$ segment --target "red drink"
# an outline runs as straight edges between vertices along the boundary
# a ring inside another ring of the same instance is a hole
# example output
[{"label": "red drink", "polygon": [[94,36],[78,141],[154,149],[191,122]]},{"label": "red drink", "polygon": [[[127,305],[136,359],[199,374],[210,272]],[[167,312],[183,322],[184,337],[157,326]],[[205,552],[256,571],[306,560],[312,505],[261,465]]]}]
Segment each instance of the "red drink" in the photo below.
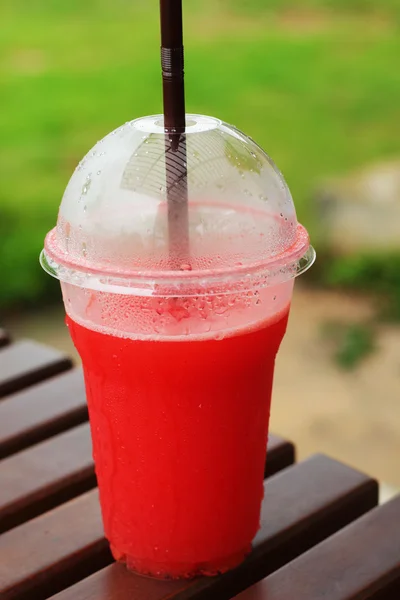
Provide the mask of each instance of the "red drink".
[{"label": "red drink", "polygon": [[275,357],[285,331],[295,278],[310,267],[315,257],[307,232],[298,222],[291,194],[279,170],[262,149],[238,129],[209,116],[186,115],[185,143],[174,149],[167,146],[163,114],[130,121],[99,141],[79,164],[68,184],[61,203],[56,227],[48,233],[40,261],[45,270],[60,281],[69,326],[76,346],[82,358],[105,531],[115,557],[141,573],[162,577],[187,577],[229,570],[244,558],[259,527],[272,383]]},{"label": "red drink", "polygon": [[225,332],[223,338],[195,336],[163,339],[131,339],[109,335],[86,328],[67,317],[72,337],[83,361],[97,474],[106,536],[109,540],[115,557],[137,571],[161,577],[188,577],[200,574],[211,574],[228,570],[243,560],[259,527],[271,394],[275,357],[286,329],[289,307],[277,315],[252,327]]}]

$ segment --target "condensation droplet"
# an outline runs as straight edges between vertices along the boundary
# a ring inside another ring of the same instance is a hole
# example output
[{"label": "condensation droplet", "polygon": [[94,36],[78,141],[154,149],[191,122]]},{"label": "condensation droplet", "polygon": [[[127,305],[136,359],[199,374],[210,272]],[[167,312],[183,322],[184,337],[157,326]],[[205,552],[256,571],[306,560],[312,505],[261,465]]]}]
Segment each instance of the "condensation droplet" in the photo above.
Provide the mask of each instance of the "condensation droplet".
[{"label": "condensation droplet", "polygon": [[192,266],[188,263],[182,263],[180,266],[180,270],[185,271],[190,271],[192,270]]}]

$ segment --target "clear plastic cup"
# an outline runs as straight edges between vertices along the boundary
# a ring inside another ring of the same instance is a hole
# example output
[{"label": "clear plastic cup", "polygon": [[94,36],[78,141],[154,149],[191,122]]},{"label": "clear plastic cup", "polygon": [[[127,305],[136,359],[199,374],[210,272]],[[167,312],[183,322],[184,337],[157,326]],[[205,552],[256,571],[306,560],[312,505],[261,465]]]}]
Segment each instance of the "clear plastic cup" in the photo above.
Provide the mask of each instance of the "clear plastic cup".
[{"label": "clear plastic cup", "polygon": [[[286,183],[273,162],[257,144],[235,128],[211,117],[188,115],[183,158],[178,152],[167,155],[162,115],[130,121],[98,142],[77,167],[66,189],[55,228],[47,235],[40,262],[46,271],[60,280],[70,333],[82,359],[105,533],[116,559],[143,574],[168,578],[214,575],[238,565],[248,553],[259,524],[275,356],[285,333],[295,277],[311,266],[315,257],[307,232],[297,221],[294,205]],[[167,199],[166,180],[169,184],[168,199],[175,193],[175,221],[171,224],[171,206]],[[178,196],[183,180],[189,202]]]}]

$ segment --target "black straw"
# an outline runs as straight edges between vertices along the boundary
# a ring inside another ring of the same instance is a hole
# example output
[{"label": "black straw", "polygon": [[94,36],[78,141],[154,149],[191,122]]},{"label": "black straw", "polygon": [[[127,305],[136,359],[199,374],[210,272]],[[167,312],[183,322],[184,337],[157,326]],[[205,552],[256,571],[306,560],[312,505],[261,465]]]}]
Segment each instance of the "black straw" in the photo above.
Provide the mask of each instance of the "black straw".
[{"label": "black straw", "polygon": [[168,223],[170,258],[171,268],[189,269],[188,199],[187,180],[187,159],[185,125],[184,63],[182,0],[160,0],[161,30],[161,56],[163,87],[163,100],[165,136],[166,182],[168,209]]}]

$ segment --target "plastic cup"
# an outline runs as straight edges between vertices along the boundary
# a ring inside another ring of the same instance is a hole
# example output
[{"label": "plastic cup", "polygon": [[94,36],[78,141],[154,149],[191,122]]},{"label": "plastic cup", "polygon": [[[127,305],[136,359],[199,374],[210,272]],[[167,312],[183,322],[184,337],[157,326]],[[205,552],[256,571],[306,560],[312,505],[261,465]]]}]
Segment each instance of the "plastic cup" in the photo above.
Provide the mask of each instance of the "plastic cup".
[{"label": "plastic cup", "polygon": [[[137,572],[157,577],[174,578],[212,575],[233,568],[244,559],[259,528],[274,362],[286,328],[295,277],[311,265],[315,257],[307,232],[297,221],[292,198],[280,172],[256,143],[234,128],[208,116],[188,115],[186,136],[189,255],[171,262],[166,181],[165,139],[162,116],[148,117],[129,122],[97,143],[78,166],[65,191],[56,226],[47,236],[41,262],[46,271],[60,280],[69,329],[83,363],[95,461],[105,533],[115,557]],[[177,185],[182,167],[170,157],[168,169],[176,169]]]}]

